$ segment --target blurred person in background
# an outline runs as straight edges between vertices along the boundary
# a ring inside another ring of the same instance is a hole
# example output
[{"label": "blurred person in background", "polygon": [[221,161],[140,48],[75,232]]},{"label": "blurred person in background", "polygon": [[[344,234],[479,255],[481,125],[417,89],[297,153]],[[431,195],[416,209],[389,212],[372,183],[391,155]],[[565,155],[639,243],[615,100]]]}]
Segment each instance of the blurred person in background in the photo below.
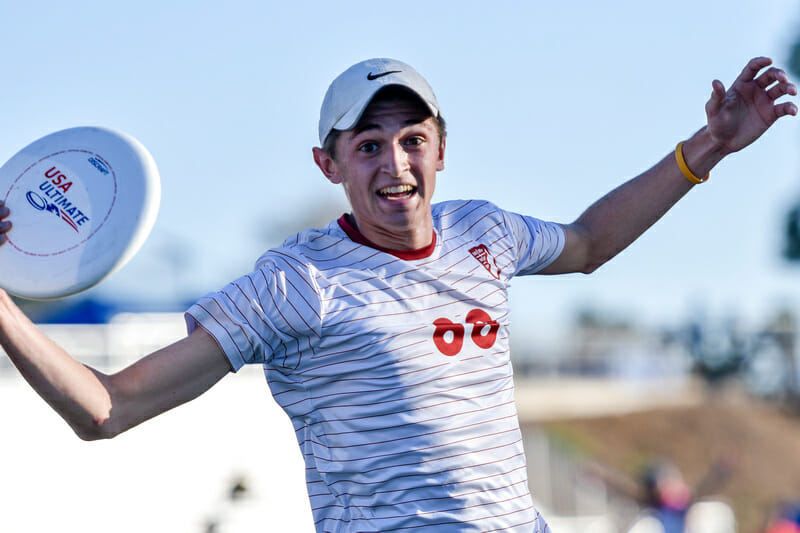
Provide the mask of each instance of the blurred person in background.
[{"label": "blurred person in background", "polygon": [[689,484],[676,464],[665,458],[658,458],[647,462],[642,468],[637,478],[633,478],[597,462],[590,462],[585,469],[587,473],[599,479],[612,491],[636,503],[641,510],[639,515],[628,529],[628,533],[734,533],[736,528],[733,512],[723,500],[715,496],[732,474],[733,458],[725,455],[714,462],[700,481],[693,486]]}]

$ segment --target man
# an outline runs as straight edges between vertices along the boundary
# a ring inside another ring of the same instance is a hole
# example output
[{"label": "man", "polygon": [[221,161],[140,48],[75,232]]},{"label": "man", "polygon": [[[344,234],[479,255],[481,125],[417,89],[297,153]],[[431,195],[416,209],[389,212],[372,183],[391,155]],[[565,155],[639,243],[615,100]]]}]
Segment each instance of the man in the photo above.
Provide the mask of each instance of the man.
[{"label": "man", "polygon": [[251,363],[264,364],[272,394],[292,420],[307,467],[307,484],[317,531],[548,531],[528,495],[525,463],[514,403],[508,347],[507,283],[515,275],[593,271],[632,242],[696,184],[725,156],[750,144],[782,116],[798,113],[795,104],[775,100],[797,92],[782,70],[769,67],[770,59],[752,59],[728,91],[716,80],[707,106],[708,124],[652,168],[608,194],[568,226],[512,214],[480,200],[431,203],[437,171],[444,169],[445,128],[433,90],[411,67],[395,60],[375,59],[356,64],[331,83],[320,114],[320,144],[312,153],[325,177],[344,188],[353,211],[322,229],[302,232],[260,258],[254,271],[200,300],[186,312],[189,336],[110,376],[81,365],[40,334],[4,293],[0,293],[0,341],[21,373],[83,439],[109,438],[202,393],[231,371]]}]

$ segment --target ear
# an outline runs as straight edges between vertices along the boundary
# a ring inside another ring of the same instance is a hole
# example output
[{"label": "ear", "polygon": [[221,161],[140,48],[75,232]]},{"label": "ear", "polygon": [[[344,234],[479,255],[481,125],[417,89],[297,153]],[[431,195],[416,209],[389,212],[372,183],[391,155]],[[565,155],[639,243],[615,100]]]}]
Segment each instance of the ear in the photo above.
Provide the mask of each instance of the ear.
[{"label": "ear", "polygon": [[312,150],[314,160],[317,165],[325,176],[331,183],[338,184],[342,182],[342,178],[339,174],[335,160],[325,151],[318,147],[314,147]]},{"label": "ear", "polygon": [[440,143],[436,171],[440,171],[444,170],[444,158],[446,143],[446,139],[442,139]]}]

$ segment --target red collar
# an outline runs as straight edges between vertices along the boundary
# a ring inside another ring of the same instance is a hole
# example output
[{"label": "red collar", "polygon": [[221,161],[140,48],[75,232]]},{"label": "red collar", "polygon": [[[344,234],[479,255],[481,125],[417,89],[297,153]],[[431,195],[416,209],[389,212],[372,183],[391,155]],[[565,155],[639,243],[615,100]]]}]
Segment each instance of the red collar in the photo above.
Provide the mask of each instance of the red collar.
[{"label": "red collar", "polygon": [[349,221],[349,215],[343,214],[337,221],[339,225],[352,241],[390,254],[398,258],[405,260],[413,260],[422,259],[430,256],[434,251],[436,244],[436,233],[432,231],[432,239],[430,244],[422,248],[411,250],[397,250],[384,248],[374,243],[361,234]]}]

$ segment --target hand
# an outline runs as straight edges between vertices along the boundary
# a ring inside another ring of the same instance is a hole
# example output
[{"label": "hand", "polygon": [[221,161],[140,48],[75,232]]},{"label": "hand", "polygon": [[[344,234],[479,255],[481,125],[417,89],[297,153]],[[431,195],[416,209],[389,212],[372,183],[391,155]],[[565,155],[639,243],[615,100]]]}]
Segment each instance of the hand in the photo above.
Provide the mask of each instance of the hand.
[{"label": "hand", "polygon": [[775,103],[777,99],[786,95],[797,95],[797,90],[794,84],[790,83],[785,72],[777,67],[770,67],[759,75],[760,71],[772,64],[772,60],[765,57],[751,59],[727,92],[720,80],[714,80],[712,84],[713,92],[705,107],[708,121],[708,132],[724,153],[730,153],[740,150],[753,142],[759,137],[779,118],[786,115],[797,115],[798,107],[792,102]]},{"label": "hand", "polygon": [[11,222],[5,219],[9,216],[10,210],[6,207],[4,202],[0,200],[0,245],[6,242],[7,238],[6,234],[11,228]]}]

